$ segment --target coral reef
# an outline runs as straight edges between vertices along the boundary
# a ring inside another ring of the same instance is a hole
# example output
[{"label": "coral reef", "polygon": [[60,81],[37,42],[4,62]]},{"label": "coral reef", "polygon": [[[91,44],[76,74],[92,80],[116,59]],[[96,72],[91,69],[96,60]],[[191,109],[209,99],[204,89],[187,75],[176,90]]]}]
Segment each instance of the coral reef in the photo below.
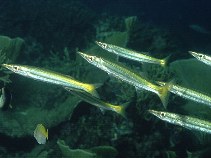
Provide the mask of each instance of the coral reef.
[{"label": "coral reef", "polygon": [[[12,62],[15,62],[20,54],[21,50],[22,51],[24,43],[24,40],[18,37],[13,39],[10,38],[6,36],[0,36],[0,64]],[[5,84],[11,82],[9,79],[9,73],[5,71],[3,75],[3,70],[1,66],[0,68],[0,81],[2,81],[2,85],[6,86],[5,85]],[[6,72],[6,76],[5,74]]]},{"label": "coral reef", "polygon": [[67,146],[63,140],[58,140],[57,143],[62,153],[62,156],[67,157],[76,157],[93,158],[105,158],[109,157],[110,158],[114,158],[117,154],[117,150],[112,147],[108,146],[99,146],[88,149],[71,149]]},{"label": "coral reef", "polygon": [[[75,108],[81,100],[78,98],[71,95],[65,91],[62,87],[59,90],[56,86],[54,87],[46,85],[40,82],[34,82],[29,79],[25,79],[21,78],[11,78],[16,83],[13,87],[13,95],[14,97],[13,102],[15,103],[12,111],[2,112],[2,116],[0,120],[3,128],[0,132],[13,137],[21,137],[27,135],[32,135],[34,129],[37,123],[43,122],[49,128],[57,125],[63,121],[70,119],[72,113]],[[98,75],[93,75],[96,73],[92,71],[92,67],[87,66],[86,70],[82,69],[83,65],[77,66],[80,64],[75,62],[68,57],[68,52],[66,49],[64,52],[65,57],[61,59],[56,54],[52,54],[52,57],[49,58],[48,61],[42,61],[42,63],[46,68],[50,68],[53,65],[58,65],[54,69],[54,71],[71,74],[71,76],[78,78],[83,78],[82,81],[87,82],[92,80],[93,83],[103,83],[107,78],[104,73],[99,72]],[[29,97],[22,97],[27,95]],[[20,89],[22,93],[19,93]],[[9,117],[12,115],[14,117]],[[12,130],[15,128],[17,130]]]},{"label": "coral reef", "polygon": [[[127,111],[128,119],[124,119],[109,111],[103,113],[97,108],[81,101],[79,98],[71,95],[61,87],[54,86],[35,81],[18,76],[10,75],[10,79],[14,82],[10,85],[13,95],[12,104],[13,108],[7,111],[0,111],[1,116],[0,121],[1,126],[0,133],[5,135],[8,139],[23,141],[25,137],[31,141],[24,141],[29,144],[31,152],[25,149],[9,152],[8,148],[1,144],[0,147],[0,156],[4,157],[8,156],[19,157],[56,157],[82,155],[88,157],[159,157],[157,156],[170,157],[181,156],[178,151],[189,156],[196,153],[191,144],[183,149],[181,145],[185,140],[183,136],[186,131],[165,124],[150,116],[146,110],[150,108],[159,109],[163,108],[158,97],[151,93],[144,91],[138,91],[133,87],[109,76],[105,73],[94,67],[83,60],[76,54],[76,50],[80,49],[91,54],[110,59],[115,61],[117,57],[95,45],[93,39],[123,47],[127,47],[142,51],[158,52],[152,56],[159,57],[165,57],[168,52],[177,54],[179,50],[176,47],[177,43],[171,38],[171,34],[167,31],[148,24],[140,23],[137,17],[112,17],[105,14],[98,18],[104,19],[97,22],[96,16],[87,8],[77,1],[48,1],[41,0],[36,3],[27,3],[26,0],[16,2],[4,2],[0,7],[4,13],[0,18],[3,23],[0,27],[0,31],[7,35],[24,37],[26,45],[25,49],[21,55],[20,51],[23,44],[23,40],[19,38],[13,39],[3,36],[2,38],[5,42],[4,47],[0,53],[1,59],[0,63],[7,63],[9,58],[13,62],[20,57],[24,57],[17,61],[21,64],[33,65],[46,68],[58,72],[69,75],[83,82],[103,84],[98,90],[102,99],[115,104],[129,104]],[[169,81],[174,75],[175,80],[183,85],[209,93],[209,68],[201,65],[195,61],[189,60],[172,62],[169,68],[163,68],[157,65],[141,64],[120,59],[128,67],[133,69],[151,81]],[[184,111],[194,115],[210,118],[207,108],[177,98],[171,95],[168,108],[174,111]],[[49,130],[49,139],[45,146],[37,146],[33,140],[33,131],[38,123],[43,123]],[[199,144],[210,144],[209,137],[203,136],[197,136]],[[6,15],[11,7],[16,12]],[[0,77],[3,82],[9,81],[7,78]],[[190,154],[185,151],[189,149],[193,149]],[[199,80],[202,75],[205,79],[203,81]],[[19,7],[23,4],[27,5],[27,7]],[[193,141],[193,137],[189,136],[190,140]],[[14,18],[14,21],[7,20]],[[199,110],[203,112],[200,115]]]},{"label": "coral reef", "polygon": [[[26,104],[31,104],[27,108],[27,105],[21,105],[17,100],[15,106],[13,103],[13,109],[9,111],[5,112],[0,111],[1,115],[1,120],[0,118],[1,125],[2,127],[0,132],[12,137],[32,136],[35,128],[38,123],[43,123],[49,128],[58,124],[61,122],[70,118],[73,111],[80,101],[79,99],[73,96],[71,96],[67,97],[67,93],[63,101],[59,102],[57,101],[59,100],[54,100],[54,104],[48,105],[53,107],[50,108],[50,109],[45,106],[46,102],[49,102],[51,98],[48,97],[48,92],[43,89],[51,89],[51,91],[58,92],[57,88],[47,87],[46,88],[43,84],[41,88],[41,86],[39,86],[40,90],[39,91],[40,96],[39,98],[37,94],[36,97],[37,98],[33,97],[30,99],[34,99],[35,103],[26,102]],[[28,91],[28,97],[32,96],[32,92],[35,90],[31,83],[31,91]],[[41,98],[46,95],[46,101]],[[33,85],[36,86],[37,88],[37,85]],[[42,90],[40,89],[43,88]]]},{"label": "coral reef", "polygon": [[[13,39],[10,38],[6,36],[0,36],[0,51],[1,49],[2,53],[5,53],[6,58],[10,60],[10,62],[15,62],[15,61],[19,55],[22,50],[23,50],[24,40],[18,37]],[[6,62],[5,60],[4,62]]]}]

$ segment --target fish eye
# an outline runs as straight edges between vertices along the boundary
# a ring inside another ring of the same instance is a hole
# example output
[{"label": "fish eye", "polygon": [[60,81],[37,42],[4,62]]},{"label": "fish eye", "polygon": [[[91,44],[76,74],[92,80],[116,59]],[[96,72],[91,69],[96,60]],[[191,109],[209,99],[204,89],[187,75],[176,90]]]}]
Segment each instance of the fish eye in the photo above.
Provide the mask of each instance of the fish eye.
[{"label": "fish eye", "polygon": [[161,117],[165,117],[165,113],[163,112],[160,113]]},{"label": "fish eye", "polygon": [[107,46],[107,44],[103,43],[102,46],[104,48],[108,47]]},{"label": "fish eye", "polygon": [[200,56],[198,57],[203,58],[203,55],[201,54],[198,55]]},{"label": "fish eye", "polygon": [[93,61],[95,59],[93,57],[89,57],[89,61]]},{"label": "fish eye", "polygon": [[19,70],[18,66],[13,66],[14,70],[17,71]]}]

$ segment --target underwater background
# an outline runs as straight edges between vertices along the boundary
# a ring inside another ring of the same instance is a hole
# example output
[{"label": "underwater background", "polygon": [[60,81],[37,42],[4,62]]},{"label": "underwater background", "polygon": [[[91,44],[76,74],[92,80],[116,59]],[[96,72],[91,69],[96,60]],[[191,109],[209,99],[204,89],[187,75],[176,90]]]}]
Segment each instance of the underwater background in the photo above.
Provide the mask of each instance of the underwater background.
[{"label": "underwater background", "polygon": [[[6,103],[0,107],[0,158],[13,157],[17,158],[26,157],[73,157],[100,158],[161,157],[167,158],[186,157],[192,158],[207,157],[211,154],[211,135],[167,123],[151,115],[147,110],[154,109],[188,115],[211,121],[211,108],[182,98],[172,94],[169,97],[167,109],[164,108],[159,98],[154,94],[145,90],[141,91],[137,90],[132,86],[109,75],[85,61],[77,54],[77,50],[105,58],[112,61],[116,61],[116,56],[104,50],[95,44],[95,41],[100,41],[142,52],[149,52],[150,56],[161,59],[170,55],[169,63],[167,67],[145,63],[140,63],[121,58],[119,60],[124,65],[140,74],[144,74],[151,82],[160,81],[167,82],[173,80],[180,85],[203,92],[211,96],[211,82],[210,78],[211,68],[193,58],[187,51],[201,52],[211,56],[211,9],[211,2],[204,0],[199,1],[189,0],[97,0],[38,0],[34,1],[24,0],[0,0],[0,64],[8,63],[40,67],[64,74],[86,83],[102,84],[97,90],[104,101],[119,105],[127,104],[126,119],[112,111],[102,111],[98,108],[81,100],[61,87],[23,77],[0,68],[0,88],[7,89]],[[48,130],[48,141],[44,144],[38,144],[33,135],[36,125],[42,123]],[[1,92],[1,100],[3,95]]]}]

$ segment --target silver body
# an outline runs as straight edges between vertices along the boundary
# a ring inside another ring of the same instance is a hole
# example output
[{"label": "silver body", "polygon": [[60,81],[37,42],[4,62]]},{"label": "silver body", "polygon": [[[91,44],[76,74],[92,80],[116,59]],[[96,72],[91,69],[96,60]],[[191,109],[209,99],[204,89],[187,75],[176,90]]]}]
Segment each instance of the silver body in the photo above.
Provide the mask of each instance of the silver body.
[{"label": "silver body", "polygon": [[192,100],[196,102],[208,105],[211,107],[211,97],[210,97],[206,95],[190,89],[176,85],[172,85],[172,88],[169,89],[170,91],[171,92],[186,99]]},{"label": "silver body", "polygon": [[211,122],[203,120],[197,118],[191,117],[184,115],[177,114],[168,112],[157,111],[153,110],[149,110],[149,112],[162,120],[163,120],[172,124],[178,125],[184,127],[188,129],[191,129],[200,131],[204,132],[209,133],[211,134]]},{"label": "silver body", "polygon": [[[211,107],[211,97],[210,97],[206,95],[201,93],[194,90],[189,89],[175,84],[171,84],[173,85],[169,86],[169,91],[174,94],[186,99],[187,99],[200,103],[207,105],[210,107]],[[162,86],[166,84],[167,83],[161,82],[157,82],[158,84]]]},{"label": "silver body", "polygon": [[97,44],[104,49],[119,56],[132,60],[142,62],[157,64],[161,65],[165,65],[165,61],[163,59],[159,59],[146,55],[144,55],[148,53],[144,52],[145,54],[131,50],[121,47],[110,44],[99,42],[96,41]]},{"label": "silver body", "polygon": [[121,66],[118,64],[116,64],[107,60],[94,56],[87,55],[83,53],[79,52],[80,55],[90,63],[94,65],[102,70],[103,70],[108,73],[108,74],[113,76],[134,86],[139,89],[144,89],[155,93],[158,94],[158,89],[161,88],[151,83],[140,76],[136,74],[130,70],[129,70],[123,66]]},{"label": "silver body", "polygon": [[206,55],[204,54],[191,51],[189,51],[190,54],[200,61],[210,66],[211,66],[211,56]]},{"label": "silver body", "polygon": [[44,69],[31,66],[21,65],[4,64],[2,65],[15,73],[19,74],[23,76],[31,78],[37,80],[54,84],[70,88],[74,90],[80,90],[90,92],[88,89],[88,87],[92,86],[92,85],[84,83],[81,82],[76,80],[69,76],[65,75],[59,73]]}]

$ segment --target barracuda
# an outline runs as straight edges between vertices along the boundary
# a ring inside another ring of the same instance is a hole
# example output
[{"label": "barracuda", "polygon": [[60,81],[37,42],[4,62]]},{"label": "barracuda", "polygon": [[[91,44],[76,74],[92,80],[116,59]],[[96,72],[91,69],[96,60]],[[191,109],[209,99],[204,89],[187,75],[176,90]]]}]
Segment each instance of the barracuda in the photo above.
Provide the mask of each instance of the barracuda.
[{"label": "barracuda", "polygon": [[[179,96],[183,98],[187,99],[200,103],[207,105],[210,107],[211,107],[211,97],[208,96],[199,92],[177,85],[173,84],[172,85],[168,87],[170,92]],[[163,86],[167,83],[161,82],[156,82],[160,85]]]},{"label": "barracuda", "polygon": [[117,55],[128,59],[133,60],[140,62],[144,62],[149,63],[158,64],[162,66],[166,66],[167,61],[169,57],[168,57],[164,59],[159,59],[143,54],[140,52],[138,52],[121,47],[114,45],[100,42],[96,41],[96,44],[100,46],[102,48],[108,51]]},{"label": "barracuda", "polygon": [[206,55],[204,54],[191,51],[189,51],[190,54],[200,61],[210,66],[211,66],[211,56]]},{"label": "barracuda", "polygon": [[188,129],[191,129],[200,131],[204,132],[209,133],[211,134],[211,122],[207,121],[192,117],[184,115],[177,114],[168,112],[158,111],[152,110],[148,110],[149,112],[162,120],[163,120],[172,124],[178,125]]},{"label": "barracuda", "polygon": [[85,54],[81,52],[78,52],[82,57],[90,63],[104,71],[113,76],[134,86],[138,89],[143,89],[156,93],[160,98],[165,108],[167,104],[168,94],[168,84],[164,86],[161,87],[153,84],[135,73],[130,70],[119,65],[104,59],[98,57]]},{"label": "barracuda", "polygon": [[98,97],[98,94],[96,90],[96,86],[91,84],[83,83],[72,78],[72,77],[55,72],[48,70],[36,67],[23,65],[4,64],[2,64],[2,66],[16,73],[26,77],[41,81],[51,83],[57,85],[64,86],[62,87],[67,87],[74,90],[85,91],[93,95],[94,96]]},{"label": "barracuda", "polygon": [[88,93],[85,92],[73,91],[70,89],[66,87],[64,88],[74,95],[78,96],[78,97],[87,102],[99,108],[103,111],[104,110],[110,110],[115,112],[126,118],[125,114],[125,110],[127,106],[125,105],[114,105],[103,101],[98,98],[93,96]]}]

